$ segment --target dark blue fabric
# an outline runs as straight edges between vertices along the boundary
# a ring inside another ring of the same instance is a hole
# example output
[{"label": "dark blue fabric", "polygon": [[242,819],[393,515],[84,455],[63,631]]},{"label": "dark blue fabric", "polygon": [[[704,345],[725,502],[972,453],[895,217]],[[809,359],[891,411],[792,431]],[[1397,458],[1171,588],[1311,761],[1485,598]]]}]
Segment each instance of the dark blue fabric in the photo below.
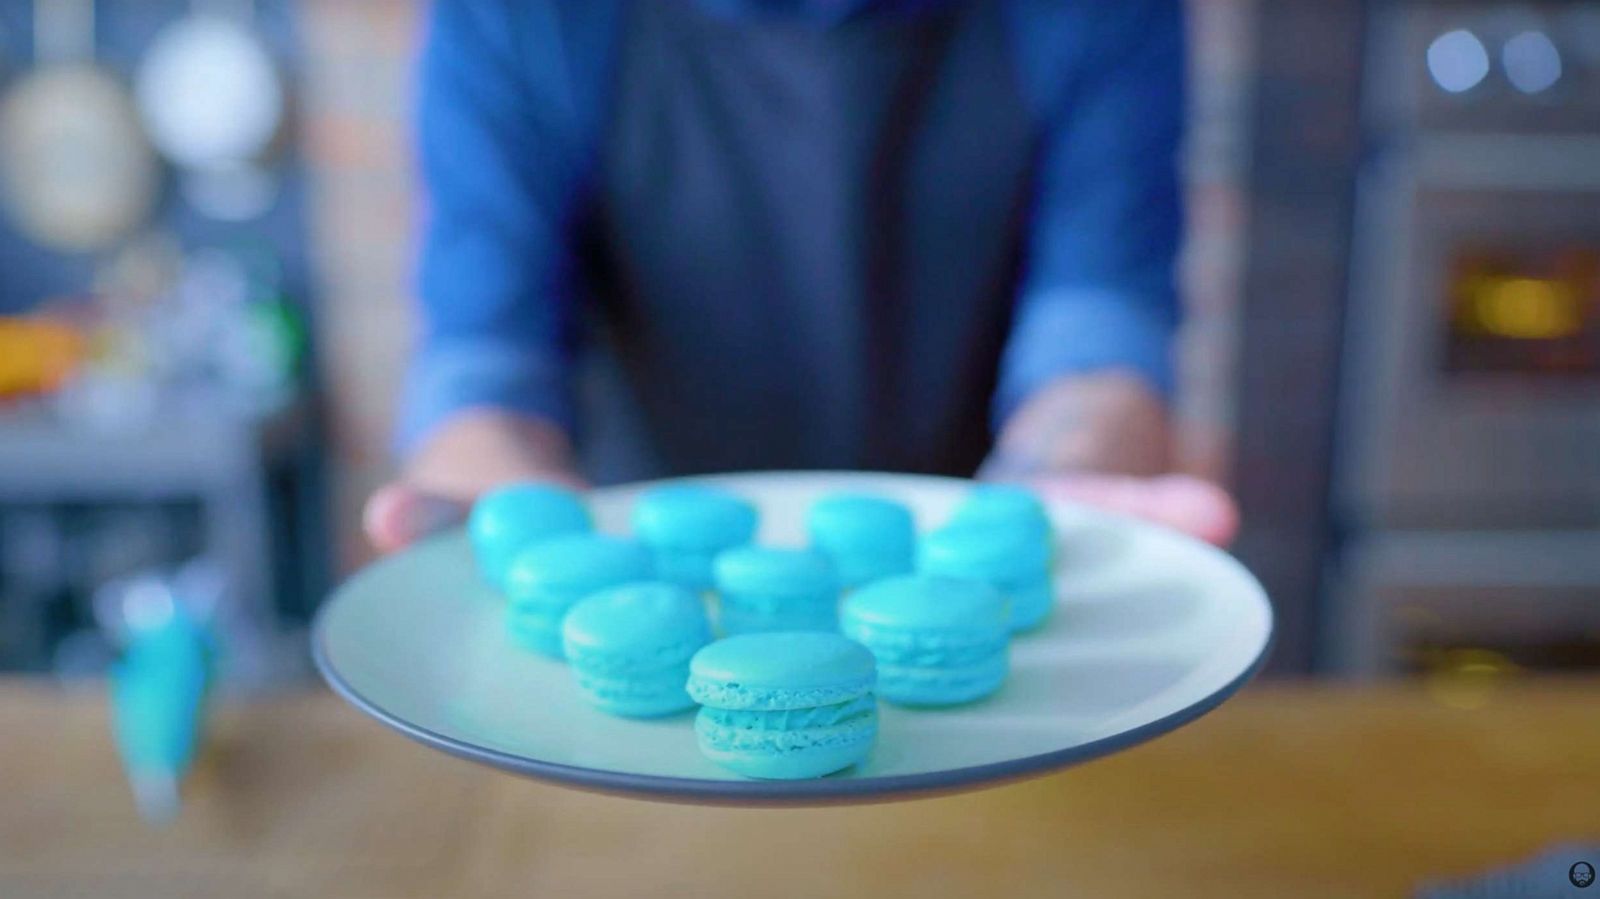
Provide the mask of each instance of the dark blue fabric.
[{"label": "dark blue fabric", "polygon": [[[433,8],[420,74],[419,146],[427,199],[419,278],[422,327],[406,387],[400,437],[409,446],[450,414],[473,406],[495,406],[572,424],[571,375],[581,290],[575,272],[574,222],[593,188],[621,0],[438,0]],[[994,403],[995,422],[1000,422],[1033,390],[1060,374],[1114,368],[1134,371],[1164,393],[1171,389],[1170,343],[1178,312],[1172,280],[1181,220],[1176,161],[1183,115],[1184,40],[1179,0],[1005,0],[1020,86],[1039,121],[1041,134],[1015,322],[1004,352]],[[915,15],[936,0],[699,0],[724,15],[789,15],[823,29],[858,15]]]},{"label": "dark blue fabric", "polygon": [[[970,476],[990,452],[989,410],[1012,317],[1039,129],[1017,83],[1006,22],[996,1],[950,4],[929,15],[851,17],[827,28],[810,28],[778,17],[731,19],[682,0],[630,0],[622,30],[594,197],[592,236],[583,237],[586,311],[598,315],[580,383],[579,443],[585,472],[601,483],[689,473],[763,468],[881,470]],[[630,466],[607,466],[597,455],[624,441],[593,430],[634,409],[643,425]],[[590,363],[615,358],[623,389],[607,397],[589,393]]]}]

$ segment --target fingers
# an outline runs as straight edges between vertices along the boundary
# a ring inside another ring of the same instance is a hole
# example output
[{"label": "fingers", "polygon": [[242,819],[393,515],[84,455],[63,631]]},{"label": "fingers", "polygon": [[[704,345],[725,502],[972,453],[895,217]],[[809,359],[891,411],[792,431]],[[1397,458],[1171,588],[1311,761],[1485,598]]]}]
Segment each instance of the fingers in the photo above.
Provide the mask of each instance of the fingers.
[{"label": "fingers", "polygon": [[1163,524],[1218,546],[1226,546],[1236,537],[1239,526],[1237,506],[1227,493],[1212,483],[1188,475],[1168,475],[1149,479],[1106,475],[1050,476],[1030,482],[1032,486],[1047,498],[1073,501]]},{"label": "fingers", "polygon": [[378,489],[369,499],[364,509],[363,524],[369,540],[381,553],[389,553],[403,548],[422,538],[464,521],[468,510],[468,503],[420,490],[407,484],[393,483]]}]

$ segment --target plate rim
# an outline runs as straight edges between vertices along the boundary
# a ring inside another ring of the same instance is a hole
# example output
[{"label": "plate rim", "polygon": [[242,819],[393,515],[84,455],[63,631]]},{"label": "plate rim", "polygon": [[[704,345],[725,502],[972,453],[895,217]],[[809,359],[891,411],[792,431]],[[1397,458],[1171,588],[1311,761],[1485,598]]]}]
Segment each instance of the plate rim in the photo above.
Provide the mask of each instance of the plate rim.
[{"label": "plate rim", "polygon": [[[1110,755],[1163,736],[1206,715],[1236,693],[1258,673],[1275,646],[1277,634],[1275,609],[1258,580],[1230,554],[1207,546],[1254,585],[1266,617],[1266,636],[1254,658],[1234,678],[1197,701],[1144,724],[1074,746],[998,762],[912,774],[850,778],[823,777],[798,780],[717,780],[644,774],[576,766],[530,758],[465,741],[406,720],[371,701],[341,675],[326,651],[327,616],[340,591],[336,590],[319,608],[312,623],[311,655],[318,672],[337,695],[378,722],[422,744],[464,760],[562,786],[668,802],[795,805],[912,799],[931,794],[959,792],[1050,773]],[[873,476],[880,472],[748,472],[701,479],[781,474],[827,475],[838,474]],[[646,486],[654,481],[615,485],[627,489]],[[1094,509],[1097,514],[1127,520],[1125,516]],[[958,478],[929,476],[931,480],[962,481]],[[905,473],[883,473],[900,479]],[[1077,503],[1051,503],[1071,507]],[[1140,521],[1140,527],[1156,527]]]}]

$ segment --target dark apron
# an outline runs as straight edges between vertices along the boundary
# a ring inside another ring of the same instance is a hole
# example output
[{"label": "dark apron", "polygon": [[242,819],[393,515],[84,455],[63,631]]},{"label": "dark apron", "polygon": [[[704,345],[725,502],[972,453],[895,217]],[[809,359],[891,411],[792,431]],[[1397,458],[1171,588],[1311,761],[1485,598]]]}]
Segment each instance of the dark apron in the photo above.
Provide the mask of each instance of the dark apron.
[{"label": "dark apron", "polygon": [[601,482],[661,474],[750,469],[837,468],[971,474],[990,447],[989,405],[1011,316],[1036,129],[1021,95],[998,2],[955,2],[919,16],[865,15],[827,29],[769,17],[722,18],[687,0],[637,0],[624,13],[612,107],[604,138],[587,252],[588,280],[609,360],[583,404],[588,430],[579,436],[592,472]]}]

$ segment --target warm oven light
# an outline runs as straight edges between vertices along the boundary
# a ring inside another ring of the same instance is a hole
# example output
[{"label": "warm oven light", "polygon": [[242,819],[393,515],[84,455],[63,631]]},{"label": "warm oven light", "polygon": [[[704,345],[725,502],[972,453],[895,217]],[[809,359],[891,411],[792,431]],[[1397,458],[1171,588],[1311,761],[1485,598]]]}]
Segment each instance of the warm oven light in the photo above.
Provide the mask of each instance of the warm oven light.
[{"label": "warm oven light", "polygon": [[1557,339],[1575,334],[1582,328],[1583,318],[1577,294],[1569,284],[1559,281],[1528,278],[1491,278],[1482,279],[1470,288],[1471,308],[1477,325],[1483,332],[1504,338],[1534,340]]}]

